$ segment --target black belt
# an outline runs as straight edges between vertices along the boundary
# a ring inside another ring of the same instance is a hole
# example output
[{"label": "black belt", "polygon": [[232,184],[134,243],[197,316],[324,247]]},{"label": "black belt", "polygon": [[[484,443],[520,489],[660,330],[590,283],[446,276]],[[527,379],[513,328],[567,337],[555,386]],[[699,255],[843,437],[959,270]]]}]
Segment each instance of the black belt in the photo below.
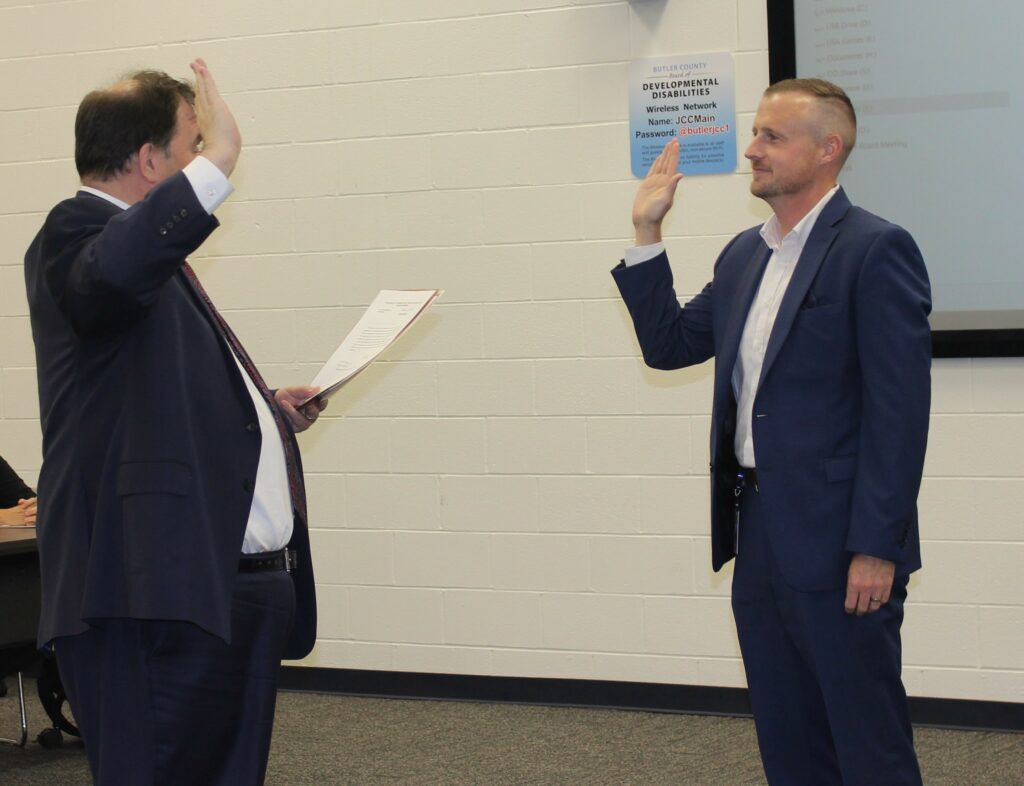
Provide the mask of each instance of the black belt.
[{"label": "black belt", "polygon": [[745,486],[752,487],[755,491],[759,490],[758,478],[756,468],[750,468],[740,467],[737,476],[737,488]]},{"label": "black belt", "polygon": [[282,549],[277,551],[254,554],[243,554],[239,563],[239,572],[251,573],[251,572],[274,571],[284,570],[291,573],[297,565],[297,553],[291,549]]}]

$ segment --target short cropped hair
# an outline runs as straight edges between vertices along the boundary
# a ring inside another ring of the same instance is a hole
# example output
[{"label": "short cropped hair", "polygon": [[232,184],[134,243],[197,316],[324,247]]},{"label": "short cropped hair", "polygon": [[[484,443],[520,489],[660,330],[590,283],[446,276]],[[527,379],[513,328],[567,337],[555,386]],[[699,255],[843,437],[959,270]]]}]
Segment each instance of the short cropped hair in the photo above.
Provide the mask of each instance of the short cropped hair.
[{"label": "short cropped hair", "polygon": [[195,91],[189,83],[175,79],[162,72],[143,70],[129,75],[112,87],[91,92],[80,102],[75,122],[75,163],[80,177],[106,181],[125,171],[131,159],[145,143],[151,143],[165,151],[168,147],[176,130],[177,112],[181,100],[194,105]]},{"label": "short cropped hair", "polygon": [[855,109],[848,95],[841,87],[827,80],[815,78],[795,78],[779,81],[769,86],[764,92],[764,96],[786,93],[797,93],[809,96],[819,101],[832,117],[834,121],[826,131],[834,131],[842,137],[844,149],[842,163],[845,162],[856,143],[857,121]]}]

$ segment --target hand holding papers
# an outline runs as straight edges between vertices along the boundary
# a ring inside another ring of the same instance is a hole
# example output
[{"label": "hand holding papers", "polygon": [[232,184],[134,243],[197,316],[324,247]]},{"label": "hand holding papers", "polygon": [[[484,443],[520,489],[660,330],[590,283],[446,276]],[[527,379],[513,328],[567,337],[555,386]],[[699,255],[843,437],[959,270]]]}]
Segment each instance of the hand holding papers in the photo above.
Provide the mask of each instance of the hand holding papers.
[{"label": "hand holding papers", "polygon": [[321,387],[320,392],[312,398],[327,399],[369,365],[407,330],[441,294],[443,290],[382,290],[375,298],[353,329],[343,340],[335,352],[314,378],[311,385]]}]

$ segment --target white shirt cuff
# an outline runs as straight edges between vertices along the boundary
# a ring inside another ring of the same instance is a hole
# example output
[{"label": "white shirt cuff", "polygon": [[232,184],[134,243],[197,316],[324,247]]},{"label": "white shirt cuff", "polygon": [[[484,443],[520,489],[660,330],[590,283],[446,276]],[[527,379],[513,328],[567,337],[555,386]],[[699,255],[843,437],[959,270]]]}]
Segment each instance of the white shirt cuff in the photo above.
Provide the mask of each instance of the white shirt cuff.
[{"label": "white shirt cuff", "polygon": [[199,201],[208,214],[212,214],[230,195],[234,189],[228,179],[215,164],[208,159],[200,155],[183,168],[183,173],[189,181]]},{"label": "white shirt cuff", "polygon": [[653,244],[637,246],[626,248],[623,261],[627,267],[641,263],[652,259],[665,251],[664,242],[658,242]]}]

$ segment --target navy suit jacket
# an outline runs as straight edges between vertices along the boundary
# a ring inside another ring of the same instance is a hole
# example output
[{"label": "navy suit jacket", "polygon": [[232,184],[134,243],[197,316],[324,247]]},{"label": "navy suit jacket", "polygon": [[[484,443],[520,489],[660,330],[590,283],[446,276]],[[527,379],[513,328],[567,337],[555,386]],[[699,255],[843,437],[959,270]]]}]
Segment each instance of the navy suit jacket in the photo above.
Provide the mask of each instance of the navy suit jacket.
[{"label": "navy suit jacket", "polygon": [[[55,206],[25,256],[25,274],[37,362],[43,441],[38,532],[43,592],[39,640],[43,646],[56,637],[81,633],[89,622],[116,617],[190,621],[229,642],[231,601],[262,443],[255,408],[229,346],[181,272],[182,261],[219,225],[202,207],[181,172],[160,184],[127,211],[85,191]],[[296,588],[296,620],[285,656],[302,657],[315,641],[315,598],[306,524],[297,514],[291,546],[299,551],[299,565],[293,576]]]},{"label": "navy suit jacket", "polygon": [[[923,469],[930,407],[930,287],[922,256],[908,232],[852,205],[841,188],[824,207],[803,249],[770,336],[754,403],[752,428],[759,485],[772,546],[784,576],[795,588],[808,591],[843,588],[852,554],[863,553],[893,561],[900,576],[918,569],[921,565],[916,504]],[[666,255],[629,268],[621,264],[612,272],[631,316],[646,363],[657,369],[678,369],[716,357],[711,433],[712,557],[716,572],[735,554],[732,496],[737,465],[734,447],[736,408],[732,376],[747,315],[771,253],[755,227],[736,236],[719,255],[711,283],[682,308],[677,300]]]}]

